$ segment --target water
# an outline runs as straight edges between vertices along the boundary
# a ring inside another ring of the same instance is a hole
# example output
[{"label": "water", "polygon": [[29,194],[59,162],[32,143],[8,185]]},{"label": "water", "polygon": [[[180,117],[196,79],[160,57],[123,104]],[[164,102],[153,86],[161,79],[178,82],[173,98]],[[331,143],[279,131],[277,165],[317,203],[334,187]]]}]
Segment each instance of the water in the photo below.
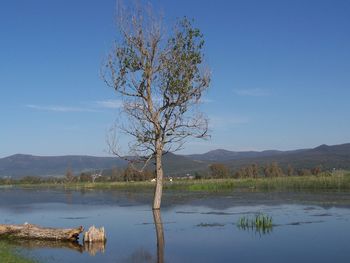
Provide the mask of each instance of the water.
[{"label": "water", "polygon": [[[349,262],[350,258],[350,193],[262,193],[240,192],[213,194],[174,192],[165,193],[161,214],[153,214],[150,205],[152,197],[152,192],[100,191],[29,190],[17,189],[0,189],[0,224],[21,224],[25,222],[46,226],[71,228],[82,225],[86,228],[92,225],[105,227],[108,239],[105,246],[85,247],[81,244],[53,242],[40,243],[27,241],[14,244],[22,249],[24,253],[43,262],[171,262],[294,262]],[[266,234],[252,230],[242,230],[235,225],[241,216],[253,216],[258,213],[264,213],[272,216],[274,225],[272,231]]]}]

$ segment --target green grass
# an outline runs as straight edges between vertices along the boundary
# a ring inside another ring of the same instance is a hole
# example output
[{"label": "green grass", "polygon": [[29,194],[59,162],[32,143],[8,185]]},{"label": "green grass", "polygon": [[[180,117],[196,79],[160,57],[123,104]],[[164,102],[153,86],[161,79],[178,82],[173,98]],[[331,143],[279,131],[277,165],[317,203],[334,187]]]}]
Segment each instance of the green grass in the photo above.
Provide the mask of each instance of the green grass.
[{"label": "green grass", "polygon": [[33,263],[37,261],[35,261],[27,258],[20,254],[15,248],[4,241],[0,241],[0,262],[13,263]]},{"label": "green grass", "polygon": [[299,176],[287,177],[265,178],[261,178],[253,179],[255,178],[233,179],[218,179],[192,180],[175,182],[166,185],[166,188],[175,190],[180,189],[190,191],[196,191],[217,192],[238,189],[244,189],[266,191],[274,191],[279,190],[283,191],[292,190],[322,190],[341,191],[350,190],[350,174],[338,174],[340,175],[325,176],[327,175],[317,176]]},{"label": "green grass", "polygon": [[[333,174],[324,174],[317,176],[288,176],[269,178],[250,178],[236,179],[232,178],[224,179],[181,180],[175,180],[172,182],[166,181],[164,185],[164,190],[177,190],[193,192],[199,191],[206,192],[215,192],[230,191],[236,189],[244,189],[258,191],[287,191],[310,190],[345,191],[350,190],[350,172],[338,172]],[[35,187],[42,188],[60,188],[76,190],[85,189],[110,189],[131,190],[133,191],[141,189],[150,190],[154,188],[155,182],[145,181],[143,182],[103,182],[89,183],[85,182],[75,183],[67,183],[55,184],[51,183],[31,184],[17,184],[17,186],[31,188]]]},{"label": "green grass", "polygon": [[237,223],[237,227],[244,230],[254,230],[260,233],[268,233],[272,231],[273,226],[273,222],[272,217],[264,214],[258,214],[253,217],[254,218],[244,216],[239,219]]}]

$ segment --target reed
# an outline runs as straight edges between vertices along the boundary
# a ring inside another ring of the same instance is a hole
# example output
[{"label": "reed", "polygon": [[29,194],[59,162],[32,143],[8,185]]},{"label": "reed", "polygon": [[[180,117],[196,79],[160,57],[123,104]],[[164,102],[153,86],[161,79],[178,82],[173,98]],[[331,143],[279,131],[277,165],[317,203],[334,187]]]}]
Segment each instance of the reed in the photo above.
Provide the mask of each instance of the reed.
[{"label": "reed", "polygon": [[258,214],[253,217],[248,217],[244,216],[240,218],[239,219],[237,223],[237,227],[244,230],[255,230],[256,232],[263,233],[268,233],[272,231],[273,226],[273,222],[272,217],[264,214]]}]

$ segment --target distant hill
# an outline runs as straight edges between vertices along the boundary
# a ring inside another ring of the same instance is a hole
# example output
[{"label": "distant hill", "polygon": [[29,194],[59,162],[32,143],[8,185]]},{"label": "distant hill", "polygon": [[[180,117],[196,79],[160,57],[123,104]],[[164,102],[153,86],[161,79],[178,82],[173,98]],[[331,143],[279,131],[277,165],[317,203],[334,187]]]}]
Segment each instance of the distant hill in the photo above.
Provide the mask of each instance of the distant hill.
[{"label": "distant hill", "polygon": [[168,153],[163,156],[163,161],[164,173],[168,176],[184,176],[189,173],[190,174],[191,174],[197,171],[202,171],[207,170],[208,167],[210,163],[202,161],[196,160],[191,159],[186,156],[173,154],[174,153]]},{"label": "distant hill", "polygon": [[[9,176],[13,178],[20,178],[26,176],[63,176],[69,167],[76,175],[86,170],[87,171],[103,169],[104,170],[103,174],[109,174],[112,168],[124,168],[128,165],[126,161],[115,157],[74,156],[38,156],[19,154],[10,156],[0,159],[0,177]],[[207,169],[207,164],[200,161],[192,160],[184,156],[169,153],[164,156],[163,161],[164,171],[166,175],[172,176],[177,175],[181,176],[193,172]],[[152,161],[148,169],[153,169]]]},{"label": "distant hill", "polygon": [[218,150],[213,150],[203,154],[197,154],[187,155],[187,157],[193,160],[207,161],[212,162],[222,162],[232,160],[238,160],[248,158],[257,158],[269,156],[274,156],[292,152],[299,152],[304,150],[288,151],[279,151],[275,150],[257,151],[231,151],[220,149],[216,149]]},{"label": "distant hill", "polygon": [[[350,169],[350,143],[332,146],[322,145],[312,149],[303,149],[291,151],[280,151],[272,150],[259,152],[255,151],[238,152],[219,149],[202,154],[184,155],[177,155],[169,153],[164,156],[163,163],[164,171],[167,176],[183,176],[189,173],[192,174],[197,171],[207,171],[210,164],[217,162],[224,163],[233,170],[237,170],[241,167],[254,163],[261,165],[265,165],[272,162],[277,162],[282,168],[286,168],[290,164],[296,169],[309,169],[320,165],[324,169]],[[29,175],[34,176],[63,176],[69,166],[75,174],[85,171],[101,169],[108,171],[114,167],[119,168],[124,168],[127,164],[124,160],[113,157],[71,156],[57,156],[47,157],[18,154],[3,158],[0,158],[0,177],[11,176],[14,178],[18,178]],[[148,169],[153,169],[152,161]]]},{"label": "distant hill", "polygon": [[25,176],[60,176],[64,175],[68,168],[68,167],[72,169],[74,173],[78,173],[82,171],[86,171],[105,168],[109,168],[125,166],[126,162],[114,157],[104,157],[82,156],[38,156],[19,154],[18,154],[0,159],[0,177],[6,176],[10,176],[14,178],[17,178]]},{"label": "distant hill", "polygon": [[311,149],[306,149],[299,151],[293,151],[283,152],[279,154],[271,156],[263,156],[248,158],[244,158],[232,160],[225,161],[224,163],[232,169],[234,169],[254,163],[261,165],[273,162],[277,162],[282,168],[286,168],[290,164],[296,169],[310,169],[319,166],[326,170],[330,170],[334,168],[339,169],[350,169],[350,144],[335,145],[333,146],[324,145]]}]

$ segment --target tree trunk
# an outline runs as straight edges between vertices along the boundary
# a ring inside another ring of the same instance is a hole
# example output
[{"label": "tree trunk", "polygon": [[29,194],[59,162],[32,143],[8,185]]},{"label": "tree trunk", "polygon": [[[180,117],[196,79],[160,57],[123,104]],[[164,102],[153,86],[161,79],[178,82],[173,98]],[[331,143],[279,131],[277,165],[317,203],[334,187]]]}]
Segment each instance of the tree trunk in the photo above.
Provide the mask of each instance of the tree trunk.
[{"label": "tree trunk", "polygon": [[156,209],[160,209],[161,203],[162,192],[163,184],[163,176],[162,159],[162,155],[163,153],[161,145],[158,141],[156,144],[157,151],[156,149],[156,154],[155,158],[156,162],[156,184],[154,196],[153,207],[154,211]]},{"label": "tree trunk", "polygon": [[83,232],[83,227],[81,226],[77,228],[73,229],[45,228],[27,223],[22,225],[0,225],[0,236],[9,236],[17,238],[27,239],[48,240],[76,241],[78,240],[79,234]]},{"label": "tree trunk", "polygon": [[164,261],[164,234],[163,227],[160,210],[153,210],[153,214],[154,222],[156,230],[157,246],[157,263],[163,263]]}]

